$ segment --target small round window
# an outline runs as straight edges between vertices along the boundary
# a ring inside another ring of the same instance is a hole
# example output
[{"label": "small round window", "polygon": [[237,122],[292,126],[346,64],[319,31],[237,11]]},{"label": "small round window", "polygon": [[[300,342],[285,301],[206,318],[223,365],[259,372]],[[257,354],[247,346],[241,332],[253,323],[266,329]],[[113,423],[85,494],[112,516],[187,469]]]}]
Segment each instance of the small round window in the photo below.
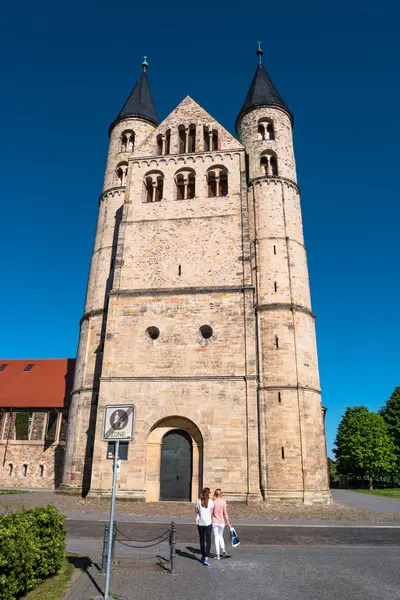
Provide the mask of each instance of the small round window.
[{"label": "small round window", "polygon": [[200,327],[200,332],[201,334],[204,339],[209,339],[212,337],[213,333],[213,329],[208,325],[204,325]]},{"label": "small round window", "polygon": [[153,326],[147,328],[146,332],[148,335],[152,340],[156,340],[159,337],[160,333],[159,329],[157,327]]}]

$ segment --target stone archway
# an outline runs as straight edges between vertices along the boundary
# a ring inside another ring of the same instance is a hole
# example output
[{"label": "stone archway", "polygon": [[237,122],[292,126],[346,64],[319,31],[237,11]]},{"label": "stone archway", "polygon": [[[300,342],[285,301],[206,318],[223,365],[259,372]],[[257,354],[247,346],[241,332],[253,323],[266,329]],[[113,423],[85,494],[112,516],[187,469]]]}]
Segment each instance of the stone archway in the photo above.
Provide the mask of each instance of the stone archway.
[{"label": "stone archway", "polygon": [[202,485],[203,463],[203,439],[200,431],[196,425],[188,419],[183,417],[176,416],[165,418],[156,423],[151,429],[148,436],[147,449],[146,497],[146,502],[155,502],[160,500],[161,451],[164,437],[170,432],[175,430],[184,432],[190,440],[192,445],[191,501],[195,501],[199,494]]}]

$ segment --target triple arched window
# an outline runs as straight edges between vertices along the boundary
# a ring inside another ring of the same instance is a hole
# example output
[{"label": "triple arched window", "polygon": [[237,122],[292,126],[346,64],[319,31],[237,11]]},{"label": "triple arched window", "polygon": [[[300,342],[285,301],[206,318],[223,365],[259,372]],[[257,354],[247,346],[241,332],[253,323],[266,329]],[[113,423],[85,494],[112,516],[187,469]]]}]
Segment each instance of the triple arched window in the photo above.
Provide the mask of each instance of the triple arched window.
[{"label": "triple arched window", "polygon": [[208,197],[220,197],[228,195],[228,177],[227,168],[220,166],[216,166],[210,168],[207,172],[207,183]]},{"label": "triple arched window", "polygon": [[125,162],[118,164],[116,171],[117,183],[118,186],[125,186],[126,184],[128,168],[128,164]]},{"label": "triple arched window", "polygon": [[125,130],[121,135],[121,151],[124,152],[133,152],[134,148],[135,137],[135,133],[131,130]]},{"label": "triple arched window", "polygon": [[274,125],[272,119],[265,118],[258,121],[258,136],[259,140],[274,140],[275,136]]},{"label": "triple arched window", "polygon": [[176,199],[179,200],[193,199],[195,197],[196,187],[196,183],[195,172],[191,169],[183,169],[177,173],[175,177],[176,193]]},{"label": "triple arched window", "polygon": [[157,202],[161,201],[163,197],[164,177],[163,173],[159,171],[152,171],[145,175],[144,182],[144,202]]},{"label": "triple arched window", "polygon": [[260,163],[261,171],[262,175],[268,177],[278,176],[278,165],[276,153],[270,150],[269,150],[261,155]]}]

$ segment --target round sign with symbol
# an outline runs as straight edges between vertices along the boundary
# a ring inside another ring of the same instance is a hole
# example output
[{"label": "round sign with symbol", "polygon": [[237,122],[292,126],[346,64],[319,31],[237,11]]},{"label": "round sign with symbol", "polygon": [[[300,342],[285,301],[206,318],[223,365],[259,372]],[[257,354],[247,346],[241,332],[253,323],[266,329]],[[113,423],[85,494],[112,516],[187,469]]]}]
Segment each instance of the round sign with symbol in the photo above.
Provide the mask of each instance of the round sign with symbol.
[{"label": "round sign with symbol", "polygon": [[128,422],[128,415],[124,410],[118,409],[113,412],[110,417],[110,421],[111,427],[115,430],[121,430],[125,428],[127,426]]},{"label": "round sign with symbol", "polygon": [[135,417],[136,413],[135,409],[135,405],[123,405],[106,405],[104,408],[103,418],[102,437],[103,440],[114,440],[129,441],[135,439]]}]

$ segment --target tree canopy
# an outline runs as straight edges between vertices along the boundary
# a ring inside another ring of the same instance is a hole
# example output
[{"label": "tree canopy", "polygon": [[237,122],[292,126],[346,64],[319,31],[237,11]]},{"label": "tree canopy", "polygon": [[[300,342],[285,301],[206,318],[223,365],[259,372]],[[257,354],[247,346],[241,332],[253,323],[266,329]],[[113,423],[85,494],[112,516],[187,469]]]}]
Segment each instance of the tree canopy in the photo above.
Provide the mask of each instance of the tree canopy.
[{"label": "tree canopy", "polygon": [[337,478],[337,474],[336,461],[335,461],[329,457],[327,458],[328,466],[328,470],[329,480],[331,481],[335,481]]},{"label": "tree canopy", "polygon": [[384,473],[390,473],[396,470],[397,462],[394,443],[389,433],[387,425],[382,415],[369,411],[367,407],[362,406],[348,407],[339,425],[335,443],[336,447],[334,451],[337,461],[338,472],[342,474],[368,475],[371,488],[373,478]]},{"label": "tree canopy", "polygon": [[379,413],[384,419],[387,425],[389,434],[393,440],[395,445],[395,451],[397,456],[398,466],[400,468],[400,386],[396,386],[390,397],[386,402],[384,406],[380,409]]}]

